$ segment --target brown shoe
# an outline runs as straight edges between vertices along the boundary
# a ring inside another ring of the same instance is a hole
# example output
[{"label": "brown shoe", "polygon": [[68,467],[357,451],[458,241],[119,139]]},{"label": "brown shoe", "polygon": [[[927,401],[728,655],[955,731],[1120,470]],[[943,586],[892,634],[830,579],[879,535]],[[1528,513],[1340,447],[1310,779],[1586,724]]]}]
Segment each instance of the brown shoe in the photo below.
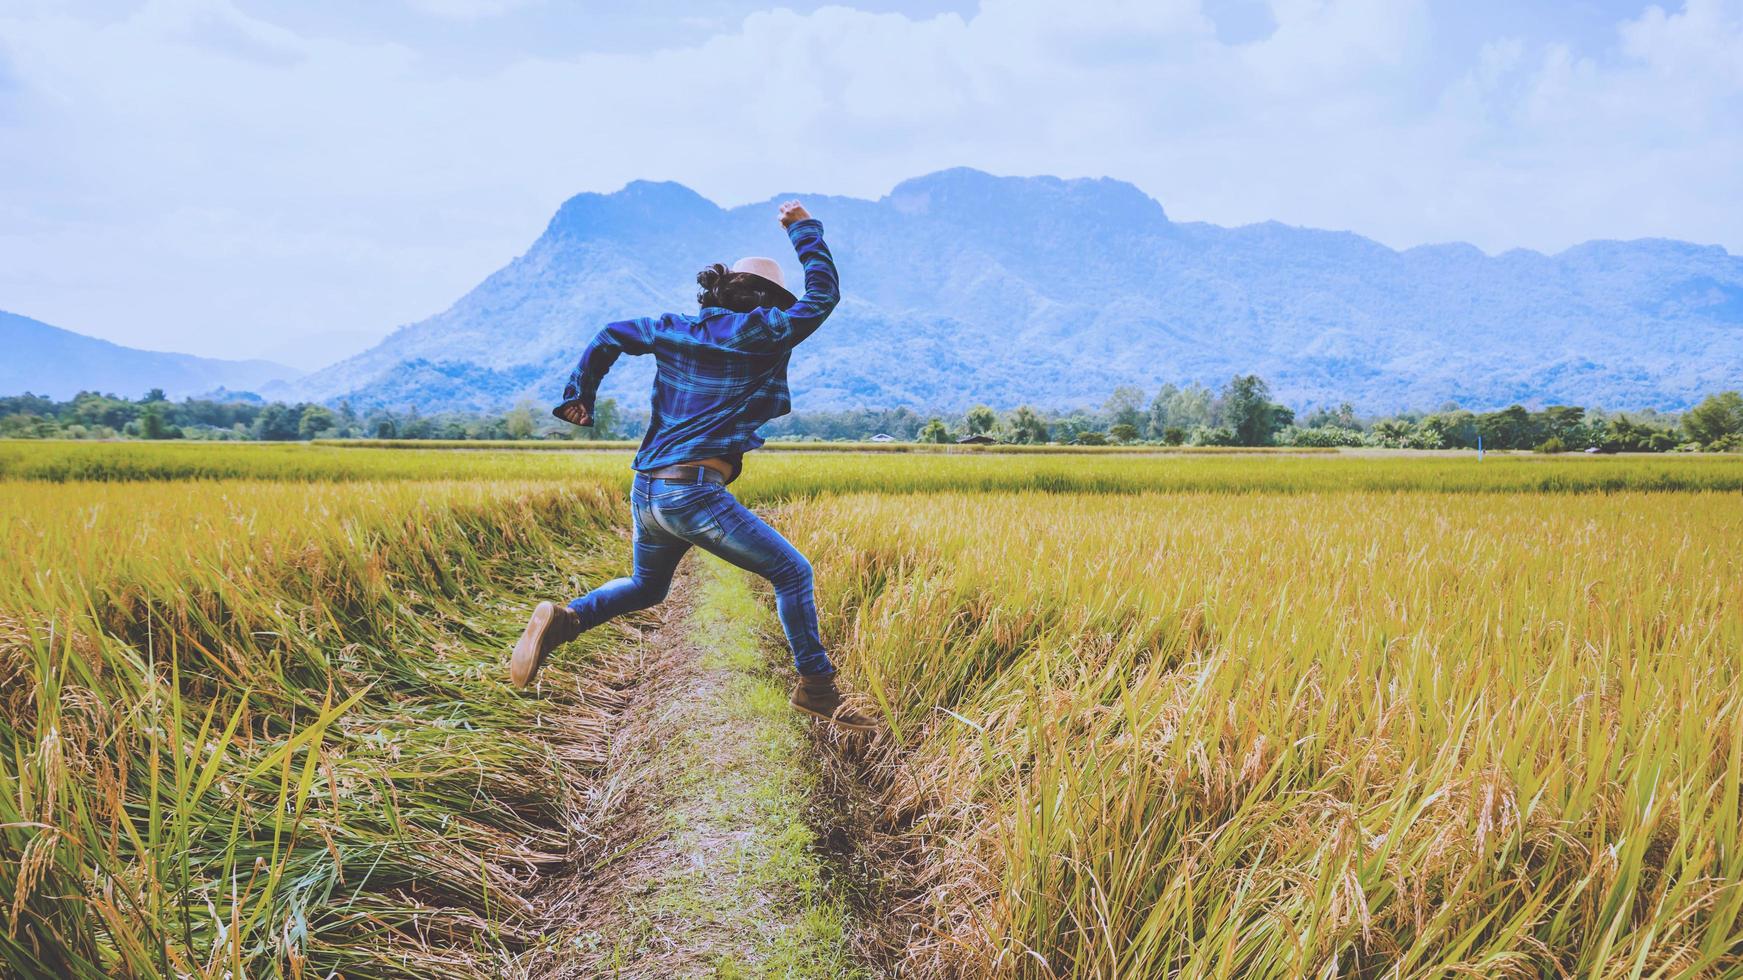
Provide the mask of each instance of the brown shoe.
[{"label": "brown shoe", "polygon": [[876,730],[872,720],[845,706],[843,697],[835,682],[836,672],[832,670],[826,673],[810,675],[801,675],[790,699],[791,705],[798,710],[855,732],[872,732]]},{"label": "brown shoe", "polygon": [[514,648],[510,663],[510,678],[515,687],[524,689],[531,684],[550,651],[576,637],[582,632],[579,617],[566,606],[545,601],[536,606],[522,635]]}]

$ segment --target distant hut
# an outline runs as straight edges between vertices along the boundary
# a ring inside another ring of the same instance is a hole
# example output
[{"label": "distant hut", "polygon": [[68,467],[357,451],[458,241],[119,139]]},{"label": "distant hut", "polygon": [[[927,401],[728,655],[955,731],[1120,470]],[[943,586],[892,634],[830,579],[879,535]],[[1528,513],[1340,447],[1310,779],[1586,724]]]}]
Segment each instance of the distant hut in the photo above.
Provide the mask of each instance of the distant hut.
[{"label": "distant hut", "polygon": [[870,437],[869,442],[876,443],[888,443],[896,441],[894,437],[886,433],[880,432]]},{"label": "distant hut", "polygon": [[993,444],[997,441],[992,437],[985,434],[976,434],[963,437],[957,440],[957,444],[970,445],[988,445]]}]

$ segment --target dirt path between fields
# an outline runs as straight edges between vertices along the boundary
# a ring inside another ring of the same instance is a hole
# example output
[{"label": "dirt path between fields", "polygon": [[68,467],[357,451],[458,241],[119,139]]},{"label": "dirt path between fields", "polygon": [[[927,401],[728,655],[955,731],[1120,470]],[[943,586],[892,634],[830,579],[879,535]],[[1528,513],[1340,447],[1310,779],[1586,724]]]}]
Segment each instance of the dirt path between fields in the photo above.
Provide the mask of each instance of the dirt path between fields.
[{"label": "dirt path between fields", "polygon": [[543,943],[505,965],[504,975],[531,977],[869,977],[851,961],[844,906],[830,891],[816,836],[805,820],[817,780],[802,719],[786,703],[787,687],[772,676],[758,637],[773,627],[773,614],[757,601],[743,572],[699,554],[689,560],[663,610],[663,621],[643,654],[640,678],[612,741],[607,771],[589,801],[592,842],[580,851],[592,861],[544,884],[533,901],[545,923]]}]

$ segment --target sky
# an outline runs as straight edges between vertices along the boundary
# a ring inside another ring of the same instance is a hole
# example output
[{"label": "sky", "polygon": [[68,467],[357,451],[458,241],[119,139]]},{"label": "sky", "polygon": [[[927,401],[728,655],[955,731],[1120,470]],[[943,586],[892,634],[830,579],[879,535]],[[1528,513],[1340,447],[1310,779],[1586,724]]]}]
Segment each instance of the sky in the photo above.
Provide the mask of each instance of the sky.
[{"label": "sky", "polygon": [[1118,177],[1158,198],[1172,218],[1235,225],[1267,220],[1359,232],[1396,248],[1463,239],[1493,253],[1520,246],[1552,252],[1591,238],[1673,237],[1743,249],[1743,0],[1005,0],[868,0],[852,5],[707,0],[627,4],[524,0],[0,0],[0,308],[131,346],[320,366],[438,311],[530,245],[565,198],[642,178],[678,180],[727,207],[806,190],[878,198],[903,179],[961,164],[1001,174]]}]

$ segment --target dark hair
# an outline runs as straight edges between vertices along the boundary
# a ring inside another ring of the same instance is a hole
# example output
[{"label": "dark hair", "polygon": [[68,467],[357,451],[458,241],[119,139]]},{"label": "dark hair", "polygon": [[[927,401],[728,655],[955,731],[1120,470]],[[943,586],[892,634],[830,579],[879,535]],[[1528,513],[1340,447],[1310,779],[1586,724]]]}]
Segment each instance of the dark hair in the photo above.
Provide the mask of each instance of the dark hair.
[{"label": "dark hair", "polygon": [[700,287],[697,298],[702,307],[720,307],[739,313],[746,313],[762,307],[789,305],[791,301],[786,292],[763,277],[750,273],[730,271],[724,264],[716,263],[705,268],[697,274],[697,282]]}]

